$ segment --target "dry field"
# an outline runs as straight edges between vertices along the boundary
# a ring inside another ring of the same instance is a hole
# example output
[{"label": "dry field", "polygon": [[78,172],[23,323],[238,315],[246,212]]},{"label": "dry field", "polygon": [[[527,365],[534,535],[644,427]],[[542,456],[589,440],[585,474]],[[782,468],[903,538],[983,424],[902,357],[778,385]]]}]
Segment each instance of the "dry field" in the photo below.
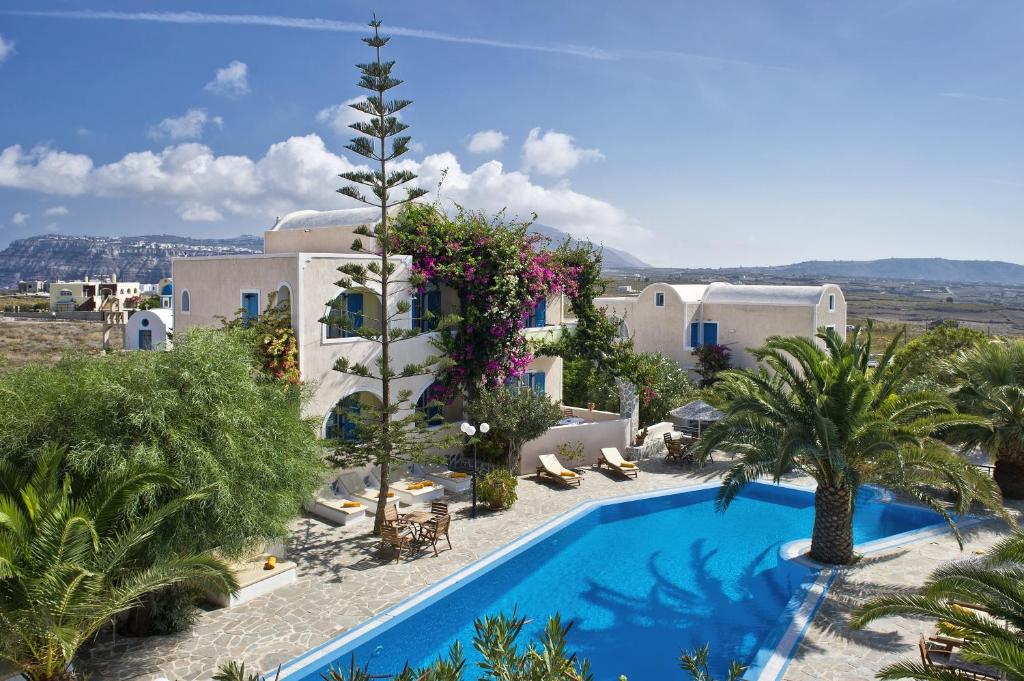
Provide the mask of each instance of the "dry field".
[{"label": "dry field", "polygon": [[[55,363],[63,355],[70,352],[84,352],[90,354],[98,354],[101,348],[102,326],[100,322],[14,320],[0,317],[0,373],[31,363]],[[114,338],[115,346],[119,346],[121,341],[119,335],[115,333]]]}]

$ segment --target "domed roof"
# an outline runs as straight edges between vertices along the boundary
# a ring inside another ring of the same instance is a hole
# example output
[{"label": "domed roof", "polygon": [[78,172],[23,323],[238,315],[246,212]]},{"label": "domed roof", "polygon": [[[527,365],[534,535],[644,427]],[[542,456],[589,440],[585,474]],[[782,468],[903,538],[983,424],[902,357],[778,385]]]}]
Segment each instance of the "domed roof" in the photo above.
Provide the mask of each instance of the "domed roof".
[{"label": "domed roof", "polygon": [[310,229],[345,226],[354,226],[366,224],[372,225],[379,222],[380,210],[372,207],[323,211],[307,210],[295,211],[277,219],[270,231]]}]

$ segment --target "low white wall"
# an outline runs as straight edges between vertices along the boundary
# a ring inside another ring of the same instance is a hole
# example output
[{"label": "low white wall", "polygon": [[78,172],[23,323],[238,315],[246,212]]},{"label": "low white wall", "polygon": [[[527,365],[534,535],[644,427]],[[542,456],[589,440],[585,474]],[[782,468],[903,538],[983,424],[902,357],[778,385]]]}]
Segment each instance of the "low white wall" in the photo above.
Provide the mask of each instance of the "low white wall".
[{"label": "low white wall", "polygon": [[[607,420],[585,423],[577,425],[557,426],[551,428],[538,438],[529,442],[522,449],[521,474],[531,474],[535,472],[538,462],[538,456],[542,454],[556,454],[559,444],[582,442],[584,446],[584,459],[574,465],[593,465],[597,460],[602,447],[616,447],[622,450],[628,445],[628,431],[629,423],[627,419],[617,418],[613,420]],[[568,461],[562,461],[563,465],[569,465]]]}]

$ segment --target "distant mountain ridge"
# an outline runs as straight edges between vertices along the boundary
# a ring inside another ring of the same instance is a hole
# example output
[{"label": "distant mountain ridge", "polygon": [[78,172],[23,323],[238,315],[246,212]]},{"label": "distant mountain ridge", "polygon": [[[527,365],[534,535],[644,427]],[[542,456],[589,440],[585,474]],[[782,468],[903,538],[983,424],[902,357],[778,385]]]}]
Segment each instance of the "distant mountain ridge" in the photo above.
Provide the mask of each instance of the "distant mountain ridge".
[{"label": "distant mountain ridge", "polygon": [[851,278],[919,280],[940,282],[983,283],[1024,285],[1024,265],[1001,261],[973,260],[955,260],[939,258],[891,258],[871,261],[808,261],[782,266],[759,268],[740,268],[755,271],[801,275],[831,276]]},{"label": "distant mountain ridge", "polygon": [[115,274],[120,280],[154,283],[171,274],[171,258],[207,255],[229,255],[262,253],[262,238],[249,235],[223,239],[209,239],[164,235],[117,237],[42,235],[13,241],[0,254],[0,288],[14,287],[19,280],[76,280],[86,276],[100,277]]},{"label": "distant mountain ridge", "polygon": [[[606,246],[602,246],[602,264],[605,269],[642,268],[649,268],[650,265],[631,254],[625,251]],[[529,227],[531,231],[549,238],[556,244],[560,243],[567,238],[576,243],[590,240],[581,240],[561,230],[544,224],[535,223]]]},{"label": "distant mountain ridge", "polygon": [[[154,283],[171,274],[171,259],[178,257],[254,254],[262,253],[263,239],[252,234],[231,238],[198,238],[169,235],[126,236],[122,237],[50,235],[41,235],[12,241],[0,254],[0,288],[14,288],[20,280],[77,280],[86,276],[99,277],[114,274],[121,280]],[[603,251],[605,268],[647,268],[647,264],[627,252],[607,247]],[[550,226],[534,224],[531,230],[548,237],[558,244],[571,236]]]}]

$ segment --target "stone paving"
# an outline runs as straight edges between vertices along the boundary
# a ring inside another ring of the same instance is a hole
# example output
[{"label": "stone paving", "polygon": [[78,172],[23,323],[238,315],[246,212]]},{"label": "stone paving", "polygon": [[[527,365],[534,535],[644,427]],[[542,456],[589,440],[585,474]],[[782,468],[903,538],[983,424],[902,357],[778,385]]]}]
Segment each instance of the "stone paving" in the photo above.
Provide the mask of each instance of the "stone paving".
[{"label": "stone paving", "polygon": [[[77,664],[91,679],[174,680],[209,679],[220,662],[243,659],[250,668],[270,670],[363,621],[582,502],[651,490],[692,486],[717,479],[725,463],[721,462],[697,471],[666,465],[660,460],[642,461],[639,480],[627,481],[602,472],[588,472],[580,489],[558,489],[525,477],[519,484],[519,500],[510,511],[482,514],[476,521],[468,518],[468,498],[449,499],[454,517],[451,529],[453,548],[435,557],[429,552],[397,563],[374,551],[369,522],[349,527],[335,527],[313,518],[302,518],[294,524],[287,557],[298,563],[299,576],[297,582],[238,606],[206,612],[191,630],[179,635],[138,639],[119,637],[100,641],[82,655]],[[923,624],[899,619],[882,620],[866,632],[849,632],[843,623],[852,604],[867,595],[900,586],[920,584],[934,564],[960,555],[952,538],[942,536],[865,560],[839,577],[784,678],[799,681],[870,679],[881,663],[910,654]],[[994,526],[971,532],[967,552],[993,543],[998,533]]]}]

